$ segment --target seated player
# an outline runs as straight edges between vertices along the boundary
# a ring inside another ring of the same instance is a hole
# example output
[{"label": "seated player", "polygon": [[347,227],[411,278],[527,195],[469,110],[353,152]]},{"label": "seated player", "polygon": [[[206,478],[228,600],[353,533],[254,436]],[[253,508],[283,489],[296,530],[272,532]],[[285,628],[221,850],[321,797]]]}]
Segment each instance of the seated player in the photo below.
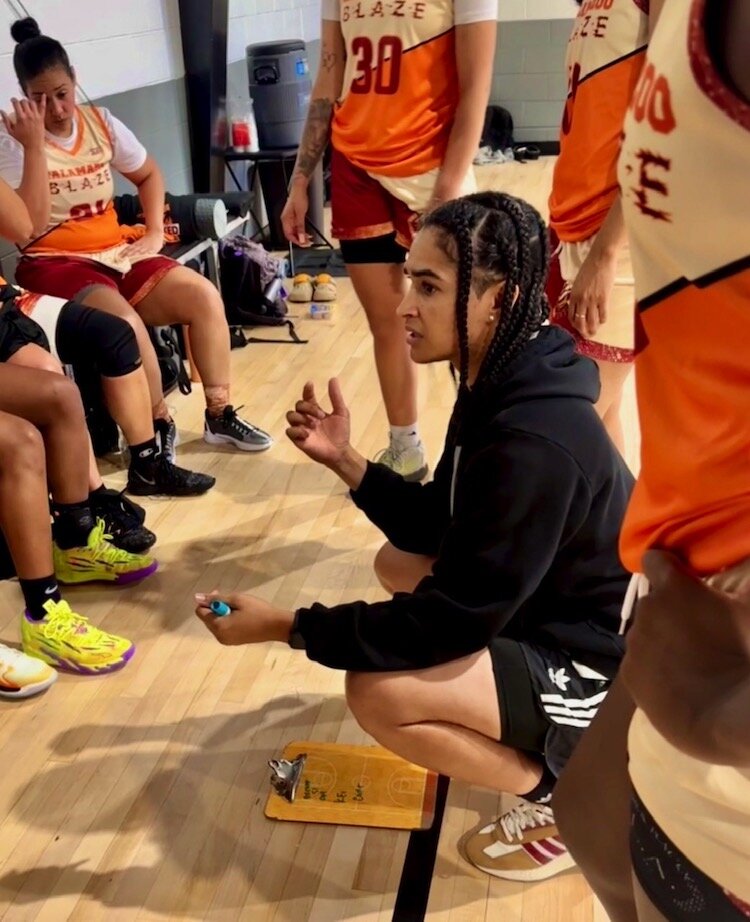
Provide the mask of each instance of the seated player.
[{"label": "seated player", "polygon": [[[430,485],[409,483],[383,466],[368,462],[350,446],[349,414],[336,381],[329,386],[333,412],[323,412],[310,383],[289,417],[288,437],[309,457],[333,470],[351,489],[354,501],[389,539],[376,558],[376,573],[393,596],[389,601],[283,611],[247,595],[198,595],[197,614],[222,643],[286,642],[322,664],[347,671],[347,700],[359,723],[385,747],[411,761],[463,781],[520,795],[524,802],[496,822],[475,831],[464,843],[463,852],[474,865],[500,878],[539,880],[570,867],[573,861],[559,840],[549,801],[556,778],[606,694],[623,654],[618,618],[628,579],[618,559],[617,537],[633,481],[594,409],[600,386],[594,363],[577,355],[568,333],[546,325],[547,236],[543,220],[528,204],[504,194],[485,193],[460,199],[432,211],[414,242],[407,265],[412,288],[399,309],[416,363],[453,362],[460,374],[459,392],[441,460]],[[223,597],[233,610],[226,618],[211,615],[210,598]]]},{"label": "seated player", "polygon": [[[194,496],[207,492],[215,483],[214,477],[184,469],[175,465],[157,443],[151,414],[147,379],[143,369],[135,333],[124,319],[76,303],[49,296],[23,292],[7,284],[0,276],[0,362],[11,361],[17,364],[62,373],[61,362],[76,368],[94,369],[100,374],[105,405],[123,433],[128,445],[130,457],[127,490],[134,495]],[[50,354],[40,353],[40,348],[50,350]]]},{"label": "seated player", "polygon": [[[135,651],[131,642],[91,626],[85,618],[73,612],[60,595],[58,583],[110,582],[124,584],[142,579],[157,570],[156,560],[148,556],[131,554],[108,543],[102,520],[94,521],[89,502],[85,420],[78,390],[66,377],[0,363],[0,523],[19,577],[26,605],[20,623],[23,652],[63,671],[89,674],[109,672],[125,665]],[[0,646],[0,696],[22,697],[51,685],[51,674]],[[54,522],[51,536],[48,494],[52,493]]]},{"label": "seated player", "polygon": [[[13,55],[16,74],[27,99],[13,102],[14,113],[3,116],[6,132],[0,139],[0,176],[20,193],[34,222],[30,236],[14,241],[24,247],[16,281],[27,290],[77,301],[127,320],[135,331],[148,380],[153,417],[164,453],[173,460],[176,430],[163,397],[161,376],[155,352],[144,325],[185,324],[189,329],[194,361],[203,383],[206,405],[204,437],[208,443],[228,445],[246,451],[262,451],[272,444],[271,436],[240,418],[230,403],[230,337],[221,296],[205,277],[159,254],[163,245],[164,184],[159,168],[133,134],[105,109],[76,105],[75,75],[62,44],[41,34],[33,18],[15,22],[11,31],[18,44]],[[146,235],[127,246],[114,209],[113,171],[120,172],[137,187],[145,218]]]}]

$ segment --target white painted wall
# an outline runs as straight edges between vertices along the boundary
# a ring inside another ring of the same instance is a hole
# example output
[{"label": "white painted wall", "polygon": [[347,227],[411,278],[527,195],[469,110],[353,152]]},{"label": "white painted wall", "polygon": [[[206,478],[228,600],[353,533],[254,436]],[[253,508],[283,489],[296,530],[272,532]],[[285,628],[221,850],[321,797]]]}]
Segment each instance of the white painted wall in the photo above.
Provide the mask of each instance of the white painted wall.
[{"label": "white painted wall", "polygon": [[227,59],[230,63],[244,59],[247,46],[254,43],[278,40],[299,39],[310,42],[320,38],[320,0],[229,0],[229,18]]},{"label": "white painted wall", "polygon": [[[228,63],[244,59],[246,46],[255,42],[300,38],[308,42],[320,39],[320,0],[229,0]],[[574,18],[578,8],[574,0],[498,0],[498,21],[566,19]]]},{"label": "white painted wall", "polygon": [[[83,89],[89,97],[93,98],[164,82],[184,75],[177,0],[25,0],[25,6],[38,22],[43,33],[58,39],[66,48]],[[13,17],[6,3],[2,3],[0,14],[0,102],[4,107],[10,97],[19,93],[12,65],[13,42],[9,30]]]}]

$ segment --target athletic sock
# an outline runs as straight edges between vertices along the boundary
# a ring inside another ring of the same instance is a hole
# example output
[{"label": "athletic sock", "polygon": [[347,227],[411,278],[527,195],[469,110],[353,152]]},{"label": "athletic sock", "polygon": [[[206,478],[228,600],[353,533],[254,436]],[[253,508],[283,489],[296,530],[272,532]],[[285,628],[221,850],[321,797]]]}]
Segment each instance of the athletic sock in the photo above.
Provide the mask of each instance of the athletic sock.
[{"label": "athletic sock", "polygon": [[525,800],[533,803],[547,805],[550,803],[553,791],[558,779],[552,772],[546,764],[544,764],[542,778],[535,788],[525,794],[519,795]]},{"label": "athletic sock", "polygon": [[103,482],[100,486],[90,491],[89,498],[101,496],[105,494],[108,488]]},{"label": "athletic sock", "polygon": [[416,423],[406,426],[390,426],[390,436],[391,444],[402,449],[415,448],[419,447],[421,444],[419,433],[418,424]]},{"label": "athletic sock", "polygon": [[60,549],[69,549],[75,547],[84,547],[87,543],[88,537],[95,525],[91,511],[88,498],[80,503],[66,504],[53,503],[53,514],[54,518],[53,531],[55,541]]},{"label": "athletic sock", "polygon": [[130,450],[130,469],[139,473],[148,473],[152,469],[154,461],[159,453],[156,438],[153,437],[145,442],[129,446]]},{"label": "athletic sock", "polygon": [[54,574],[47,577],[32,579],[18,578],[24,597],[28,614],[33,620],[42,620],[46,614],[44,606],[48,601],[59,602],[61,597],[56,578]]}]

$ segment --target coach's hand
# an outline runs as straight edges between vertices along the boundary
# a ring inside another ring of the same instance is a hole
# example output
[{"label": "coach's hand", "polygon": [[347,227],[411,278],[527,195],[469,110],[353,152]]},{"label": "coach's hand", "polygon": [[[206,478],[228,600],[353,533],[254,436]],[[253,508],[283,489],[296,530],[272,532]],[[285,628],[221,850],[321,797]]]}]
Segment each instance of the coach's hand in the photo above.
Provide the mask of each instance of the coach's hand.
[{"label": "coach's hand", "polygon": [[357,490],[367,469],[367,461],[350,446],[350,415],[342,394],[338,380],[334,378],[329,381],[328,392],[332,408],[331,412],[324,411],[318,402],[312,382],[308,382],[304,385],[302,399],[297,402],[294,409],[286,414],[289,428],[285,432],[293,443],[310,458],[330,468],[352,489]]},{"label": "coach's hand", "polygon": [[620,672],[634,700],[661,734],[677,748],[698,759],[719,764],[750,766],[750,726],[746,717],[750,710],[750,602],[745,598],[734,598],[708,587],[668,553],[652,551],[645,556],[644,570],[651,583],[651,591],[638,605],[635,621],[627,636],[627,652]]},{"label": "coach's hand", "polygon": [[610,255],[598,254],[593,248],[582,265],[572,285],[568,304],[569,320],[573,327],[585,338],[590,339],[595,336],[600,326],[607,320],[609,303],[615,283],[617,259]]},{"label": "coach's hand", "polygon": [[9,114],[4,111],[0,111],[0,117],[9,135],[22,145],[25,151],[34,150],[43,151],[45,144],[45,126],[46,96],[42,95],[38,101],[28,98],[19,99],[11,98],[13,112]]},{"label": "coach's hand", "polygon": [[282,226],[286,239],[292,243],[301,247],[308,247],[311,243],[311,237],[306,231],[306,219],[309,208],[309,197],[307,189],[307,180],[302,178],[293,178],[291,182],[287,200],[281,215]]},{"label": "coach's hand", "polygon": [[[273,641],[288,642],[294,619],[294,612],[278,609],[266,602],[249,595],[214,591],[207,594],[196,594],[196,615],[222,645],[241,645]],[[231,610],[230,614],[222,617],[215,615],[210,608],[211,600],[220,599],[228,604]]]}]

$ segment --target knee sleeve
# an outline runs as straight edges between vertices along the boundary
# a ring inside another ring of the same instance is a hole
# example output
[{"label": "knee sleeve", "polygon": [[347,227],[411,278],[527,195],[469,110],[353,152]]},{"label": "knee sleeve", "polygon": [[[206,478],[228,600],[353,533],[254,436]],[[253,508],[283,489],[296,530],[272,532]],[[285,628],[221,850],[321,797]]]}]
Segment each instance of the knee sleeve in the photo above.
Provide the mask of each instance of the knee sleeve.
[{"label": "knee sleeve", "polygon": [[56,332],[57,350],[62,361],[75,366],[83,363],[92,364],[101,375],[107,377],[120,377],[129,374],[141,366],[141,358],[135,332],[127,321],[119,317],[69,301],[61,310]]}]

